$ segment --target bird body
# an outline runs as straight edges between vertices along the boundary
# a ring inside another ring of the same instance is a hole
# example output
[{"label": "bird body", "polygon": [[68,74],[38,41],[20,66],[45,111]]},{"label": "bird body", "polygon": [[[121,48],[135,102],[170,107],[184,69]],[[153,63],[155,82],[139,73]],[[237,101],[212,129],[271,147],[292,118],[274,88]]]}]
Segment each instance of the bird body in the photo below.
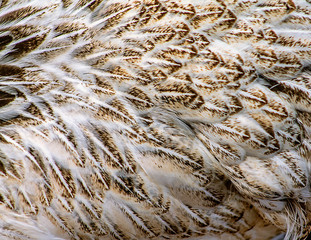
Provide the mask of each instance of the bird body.
[{"label": "bird body", "polygon": [[93,239],[210,239],[255,240],[272,239],[285,233],[285,239],[305,239],[310,231],[311,215],[310,185],[311,137],[311,3],[307,0],[210,0],[206,1],[140,0],[40,0],[3,0],[0,7],[0,239]]}]

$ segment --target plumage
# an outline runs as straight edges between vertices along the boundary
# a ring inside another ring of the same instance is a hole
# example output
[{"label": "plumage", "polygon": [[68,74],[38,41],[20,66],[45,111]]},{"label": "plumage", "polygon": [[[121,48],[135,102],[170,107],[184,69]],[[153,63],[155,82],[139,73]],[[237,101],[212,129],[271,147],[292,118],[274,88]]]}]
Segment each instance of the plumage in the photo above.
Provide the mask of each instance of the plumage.
[{"label": "plumage", "polygon": [[307,0],[129,0],[3,0],[0,6],[0,239],[93,239],[230,239],[234,240],[259,239],[306,239],[311,229],[311,191],[310,186],[311,156],[311,2]]}]

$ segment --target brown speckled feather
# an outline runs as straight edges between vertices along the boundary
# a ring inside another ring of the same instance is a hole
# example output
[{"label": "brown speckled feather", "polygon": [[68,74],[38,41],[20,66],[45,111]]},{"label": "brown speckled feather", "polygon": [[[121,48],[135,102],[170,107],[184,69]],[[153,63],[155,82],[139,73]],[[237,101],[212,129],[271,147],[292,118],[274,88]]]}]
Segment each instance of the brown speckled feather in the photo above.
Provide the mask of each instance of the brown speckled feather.
[{"label": "brown speckled feather", "polygon": [[175,0],[56,0],[7,0],[0,3],[0,239],[79,239],[83,240],[118,239],[197,239],[268,240],[283,236],[287,239],[305,239],[310,231],[311,221],[310,179],[311,163],[311,2],[306,0]]}]

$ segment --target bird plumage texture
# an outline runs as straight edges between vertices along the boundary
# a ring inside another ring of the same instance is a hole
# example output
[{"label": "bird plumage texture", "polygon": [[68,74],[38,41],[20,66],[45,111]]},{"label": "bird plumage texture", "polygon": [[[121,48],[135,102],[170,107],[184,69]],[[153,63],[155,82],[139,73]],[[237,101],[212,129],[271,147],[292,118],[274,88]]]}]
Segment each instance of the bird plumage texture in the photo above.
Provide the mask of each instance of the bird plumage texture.
[{"label": "bird plumage texture", "polygon": [[0,239],[185,239],[207,239],[258,240],[271,239],[283,233],[286,239],[303,239],[308,235],[311,219],[310,179],[311,159],[311,0],[62,0],[2,0],[0,9]]}]

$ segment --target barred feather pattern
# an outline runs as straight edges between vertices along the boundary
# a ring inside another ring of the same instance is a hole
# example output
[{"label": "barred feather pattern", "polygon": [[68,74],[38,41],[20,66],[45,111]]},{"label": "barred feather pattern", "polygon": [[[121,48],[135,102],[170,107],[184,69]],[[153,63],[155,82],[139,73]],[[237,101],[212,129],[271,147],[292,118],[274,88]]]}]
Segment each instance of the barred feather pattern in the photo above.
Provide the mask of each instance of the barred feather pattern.
[{"label": "barred feather pattern", "polygon": [[311,154],[311,77],[310,69],[311,49],[311,1],[305,0],[101,0],[2,0],[0,8],[0,239],[185,239],[271,239],[285,232],[285,239],[305,239],[310,231],[311,213],[310,188]]}]

